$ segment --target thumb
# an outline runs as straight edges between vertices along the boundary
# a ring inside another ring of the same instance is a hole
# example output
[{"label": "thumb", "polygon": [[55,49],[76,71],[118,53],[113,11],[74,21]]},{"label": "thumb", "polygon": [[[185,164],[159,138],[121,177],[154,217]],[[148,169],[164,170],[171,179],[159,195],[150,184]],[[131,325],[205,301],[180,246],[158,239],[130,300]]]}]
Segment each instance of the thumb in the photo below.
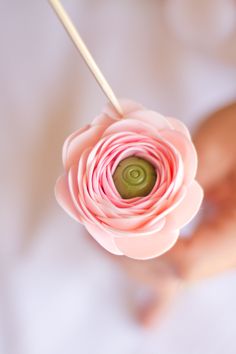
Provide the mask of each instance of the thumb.
[{"label": "thumb", "polygon": [[138,320],[144,327],[149,328],[158,325],[170,308],[181,288],[181,283],[179,279],[175,278],[167,278],[159,284],[159,286],[154,291],[154,295],[144,307],[138,309]]},{"label": "thumb", "polygon": [[235,149],[235,139],[232,134],[235,130],[232,125],[236,121],[231,119],[235,113],[236,107],[233,105],[218,111],[208,118],[200,125],[193,138],[198,155],[199,163],[198,168],[197,179],[206,191],[207,191],[221,182],[229,173],[233,164],[234,154],[232,149]]}]

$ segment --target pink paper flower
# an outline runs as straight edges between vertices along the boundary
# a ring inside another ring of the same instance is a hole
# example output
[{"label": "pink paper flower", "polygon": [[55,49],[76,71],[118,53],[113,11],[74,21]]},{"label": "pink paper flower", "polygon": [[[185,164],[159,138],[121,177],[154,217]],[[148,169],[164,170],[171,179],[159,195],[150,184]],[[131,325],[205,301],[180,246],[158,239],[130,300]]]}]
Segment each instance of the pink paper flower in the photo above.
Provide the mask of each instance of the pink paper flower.
[{"label": "pink paper flower", "polygon": [[[174,245],[179,235],[179,230],[192,219],[199,209],[203,196],[203,191],[195,179],[197,164],[197,156],[187,128],[179,121],[173,118],[167,118],[153,111],[147,110],[139,104],[128,101],[121,101],[125,117],[120,118],[109,104],[100,116],[94,119],[92,123],[74,133],[65,140],[63,151],[63,162],[66,173],[57,180],[55,189],[57,201],[70,216],[84,225],[93,238],[108,251],[117,255],[124,255],[136,259],[148,259],[161,255]],[[118,192],[114,184],[112,176],[119,163],[128,156],[137,156],[148,161],[155,167],[157,176],[155,184],[149,195],[128,199],[123,199]]]}]

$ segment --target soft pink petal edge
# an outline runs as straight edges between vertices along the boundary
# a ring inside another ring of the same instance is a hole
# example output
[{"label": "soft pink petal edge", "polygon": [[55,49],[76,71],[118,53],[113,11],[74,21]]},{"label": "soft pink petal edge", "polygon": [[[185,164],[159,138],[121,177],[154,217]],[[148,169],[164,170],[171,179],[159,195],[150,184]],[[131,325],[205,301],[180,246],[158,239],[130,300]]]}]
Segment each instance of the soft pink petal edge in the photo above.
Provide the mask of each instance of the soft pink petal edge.
[{"label": "soft pink petal edge", "polygon": [[167,118],[163,116],[157,112],[149,110],[141,110],[134,112],[129,115],[128,118],[135,119],[136,119],[147,124],[149,124],[153,127],[151,128],[156,128],[157,130],[164,129],[169,129],[172,127],[170,123]]},{"label": "soft pink petal edge", "polygon": [[87,230],[92,237],[104,248],[111,253],[117,255],[123,255],[122,251],[118,249],[111,234],[107,233],[94,224],[86,223],[84,223],[84,225]]},{"label": "soft pink petal edge", "polygon": [[[70,215],[75,220],[81,222],[77,211],[70,196],[70,192],[68,186],[68,180],[66,176],[60,176],[56,182],[55,189],[55,196],[58,203],[64,211]],[[122,255],[123,253],[119,250],[115,244],[112,236],[93,224],[86,223],[82,222],[87,230],[96,241],[103,247],[108,251],[116,255]]]},{"label": "soft pink petal edge", "polygon": [[150,236],[137,237],[131,238],[127,237],[121,238],[117,238],[114,240],[119,250],[129,257],[134,259],[141,260],[145,260],[154,258],[159,256],[168,251],[176,242],[178,238],[179,234],[179,230],[167,231],[163,230],[157,233]]},{"label": "soft pink petal edge", "polygon": [[166,118],[173,128],[177,131],[183,134],[190,140],[191,140],[191,136],[189,131],[188,129],[183,122],[175,118],[170,117],[166,117]]},{"label": "soft pink petal edge", "polygon": [[144,106],[139,103],[136,102],[128,99],[119,99],[119,102],[123,112],[123,114],[121,117],[119,114],[114,108],[111,104],[112,103],[107,103],[107,104],[103,110],[103,112],[114,119],[120,119],[127,115],[139,110],[144,110],[145,108]]},{"label": "soft pink petal edge", "polygon": [[62,161],[65,168],[66,165],[66,160],[69,147],[72,141],[78,136],[87,131],[90,127],[90,125],[88,124],[83,127],[75,131],[68,136],[64,142],[62,150]]},{"label": "soft pink petal edge", "polygon": [[71,198],[69,189],[68,184],[68,180],[66,176],[60,176],[57,180],[55,186],[55,196],[58,203],[64,211],[66,211],[71,217],[77,221],[80,221],[80,217],[75,207]]},{"label": "soft pink petal edge", "polygon": [[93,125],[80,133],[79,131],[77,135],[72,135],[72,139],[71,137],[68,143],[66,139],[66,145],[65,150],[63,147],[63,161],[64,167],[67,171],[72,165],[77,164],[79,160],[81,155],[86,148],[94,146],[99,140],[103,133],[106,128],[106,126],[100,125]]},{"label": "soft pink petal edge", "polygon": [[188,187],[187,192],[183,200],[166,218],[166,227],[170,229],[179,229],[183,227],[191,221],[195,216],[198,212],[201,206],[203,200],[204,194],[203,189],[195,179]]},{"label": "soft pink petal edge", "polygon": [[194,179],[196,175],[197,169],[198,160],[196,151],[194,146],[191,140],[188,139],[184,134],[179,132],[175,130],[162,130],[161,132],[160,130],[160,135],[176,148],[176,149],[180,154],[182,158],[182,160],[184,164],[184,181],[187,185],[191,183]]}]

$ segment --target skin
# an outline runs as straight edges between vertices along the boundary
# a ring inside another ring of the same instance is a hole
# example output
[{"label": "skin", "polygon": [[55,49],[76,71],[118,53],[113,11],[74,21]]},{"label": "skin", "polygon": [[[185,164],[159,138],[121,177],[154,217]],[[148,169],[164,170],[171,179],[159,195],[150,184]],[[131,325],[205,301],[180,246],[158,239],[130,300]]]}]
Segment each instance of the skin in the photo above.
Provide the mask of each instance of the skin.
[{"label": "skin", "polygon": [[153,297],[144,306],[136,308],[137,319],[143,325],[148,327],[156,324],[170,307],[176,297],[185,286],[216,275],[236,267],[236,102],[218,111],[202,122],[193,139],[199,156],[199,165],[197,179],[203,187],[205,192],[205,200],[214,207],[214,212],[209,215],[205,215],[202,221],[190,238],[186,239],[180,239],[172,249],[161,257],[147,261],[137,261],[122,257],[118,257],[126,273],[140,285],[150,287]]}]

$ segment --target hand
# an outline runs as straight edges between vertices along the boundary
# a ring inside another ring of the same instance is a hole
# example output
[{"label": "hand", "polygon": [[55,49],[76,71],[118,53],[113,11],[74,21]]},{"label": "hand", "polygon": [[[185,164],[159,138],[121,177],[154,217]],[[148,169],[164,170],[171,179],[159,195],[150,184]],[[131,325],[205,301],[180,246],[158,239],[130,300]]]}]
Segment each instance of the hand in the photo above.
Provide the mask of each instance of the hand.
[{"label": "hand", "polygon": [[187,239],[180,239],[172,249],[161,257],[148,261],[137,261],[126,258],[122,258],[121,262],[129,276],[142,285],[147,285],[154,295],[144,308],[137,308],[138,318],[142,324],[148,326],[153,324],[165,312],[181,290],[184,284],[206,278],[232,268],[236,266],[236,132],[236,104],[232,104],[214,114],[205,120],[196,133],[194,139],[199,158],[198,180],[204,188],[206,201],[211,205],[211,215],[205,215],[202,222],[192,236]]}]

